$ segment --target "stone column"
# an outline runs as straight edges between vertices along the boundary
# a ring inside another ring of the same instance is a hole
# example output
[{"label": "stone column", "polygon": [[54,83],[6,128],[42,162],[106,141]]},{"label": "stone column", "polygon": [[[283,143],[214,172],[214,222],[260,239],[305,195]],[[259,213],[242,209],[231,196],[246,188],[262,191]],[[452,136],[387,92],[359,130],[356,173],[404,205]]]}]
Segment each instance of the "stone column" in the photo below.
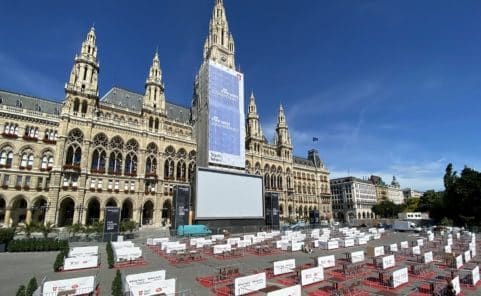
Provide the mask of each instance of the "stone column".
[{"label": "stone column", "polygon": [[30,224],[32,221],[32,210],[31,208],[27,208],[26,211],[26,218],[25,222],[26,224]]},{"label": "stone column", "polygon": [[99,221],[105,220],[104,219],[105,209],[106,208],[102,207],[100,209]]},{"label": "stone column", "polygon": [[11,227],[11,208],[6,208],[5,212],[4,221],[4,225],[8,227]]}]

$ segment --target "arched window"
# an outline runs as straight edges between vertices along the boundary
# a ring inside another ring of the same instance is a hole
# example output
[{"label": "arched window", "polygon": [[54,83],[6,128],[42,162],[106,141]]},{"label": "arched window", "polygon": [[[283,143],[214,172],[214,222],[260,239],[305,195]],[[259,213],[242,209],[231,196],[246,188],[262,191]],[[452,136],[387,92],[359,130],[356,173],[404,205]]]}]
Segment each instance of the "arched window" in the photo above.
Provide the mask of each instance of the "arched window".
[{"label": "arched window", "polygon": [[67,150],[65,165],[79,166],[81,161],[81,148],[78,146],[74,144],[72,145],[70,145]]},{"label": "arched window", "polygon": [[271,184],[271,188],[274,189],[278,188],[277,187],[276,181],[276,177],[275,175],[271,175],[271,181],[270,179]]},{"label": "arched window", "polygon": [[168,180],[169,179],[174,179],[174,170],[175,164],[173,160],[169,158],[169,159],[166,160],[164,164],[164,178]]},{"label": "arched window", "polygon": [[3,167],[9,168],[12,166],[13,158],[13,148],[9,146],[5,146],[0,152],[0,166]]},{"label": "arched window", "polygon": [[40,169],[43,170],[47,170],[52,168],[53,166],[53,157],[51,153],[52,152],[45,152],[42,156],[41,162],[41,166]]},{"label": "arched window", "polygon": [[136,175],[137,171],[137,157],[134,152],[129,152],[126,157],[125,164],[124,174],[127,175]]},{"label": "arched window", "polygon": [[82,106],[81,113],[85,114],[86,112],[87,114],[87,110],[88,104],[86,100],[85,99],[82,103]]},{"label": "arched window", "polygon": [[75,113],[79,111],[80,107],[80,102],[78,98],[77,97],[74,101],[73,108],[73,112],[75,112]]},{"label": "arched window", "polygon": [[151,116],[149,119],[149,128],[152,129],[154,125],[153,120],[153,119]]},{"label": "arched window", "polygon": [[189,181],[191,181],[195,173],[195,168],[196,166],[194,162],[190,162],[192,163],[189,163],[189,170],[188,168],[189,177],[188,175]]},{"label": "arched window", "polygon": [[157,117],[155,120],[155,129],[159,129],[159,120]]},{"label": "arched window", "polygon": [[146,164],[146,174],[147,176],[151,176],[156,174],[157,165],[157,161],[155,156],[151,155],[147,157]]},{"label": "arched window", "polygon": [[186,179],[186,166],[185,162],[181,160],[181,161],[178,162],[177,165],[176,179],[179,181],[185,181]]},{"label": "arched window", "polygon": [[106,158],[106,153],[104,149],[100,147],[95,149],[92,156],[91,171],[93,173],[103,173],[105,172]]},{"label": "arched window", "polygon": [[121,174],[122,164],[122,154],[119,150],[115,150],[111,152],[109,156],[109,174],[114,174],[119,175]]},{"label": "arched window", "polygon": [[279,189],[283,189],[283,182],[282,177],[280,174],[277,178],[277,184]]},{"label": "arched window", "polygon": [[68,146],[66,155],[65,164],[65,165],[76,166],[80,166],[81,158],[82,151],[80,147],[82,145],[83,141],[83,134],[79,129],[75,129],[71,131],[70,131],[67,138],[67,142]]},{"label": "arched window", "polygon": [[264,187],[266,188],[270,188],[270,177],[268,173],[266,173],[264,177]]}]

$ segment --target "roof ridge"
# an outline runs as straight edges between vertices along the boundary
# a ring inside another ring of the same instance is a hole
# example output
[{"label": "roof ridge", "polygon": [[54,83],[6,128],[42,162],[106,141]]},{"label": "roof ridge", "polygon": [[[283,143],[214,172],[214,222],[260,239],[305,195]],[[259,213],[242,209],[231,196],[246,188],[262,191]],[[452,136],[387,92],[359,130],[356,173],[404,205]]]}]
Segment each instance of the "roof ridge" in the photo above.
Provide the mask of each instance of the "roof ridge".
[{"label": "roof ridge", "polygon": [[63,103],[54,99],[51,99],[43,98],[31,95],[17,92],[16,91],[12,91],[0,88],[0,92],[3,92],[12,94],[27,97],[33,99],[40,100],[52,103],[61,104]]}]

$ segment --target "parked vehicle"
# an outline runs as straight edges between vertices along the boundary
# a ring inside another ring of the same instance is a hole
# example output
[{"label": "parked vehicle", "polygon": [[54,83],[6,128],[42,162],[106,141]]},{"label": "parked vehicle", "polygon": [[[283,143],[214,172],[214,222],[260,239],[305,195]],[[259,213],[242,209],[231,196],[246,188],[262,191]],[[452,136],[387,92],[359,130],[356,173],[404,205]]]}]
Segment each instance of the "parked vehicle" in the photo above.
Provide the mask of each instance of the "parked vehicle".
[{"label": "parked vehicle", "polygon": [[393,229],[396,231],[410,231],[421,232],[422,230],[422,228],[421,227],[417,227],[415,223],[409,221],[401,220],[397,220],[394,222]]},{"label": "parked vehicle", "polygon": [[197,236],[210,235],[212,232],[208,227],[204,225],[199,224],[197,225],[182,225],[178,226],[177,231],[177,235],[180,236]]}]

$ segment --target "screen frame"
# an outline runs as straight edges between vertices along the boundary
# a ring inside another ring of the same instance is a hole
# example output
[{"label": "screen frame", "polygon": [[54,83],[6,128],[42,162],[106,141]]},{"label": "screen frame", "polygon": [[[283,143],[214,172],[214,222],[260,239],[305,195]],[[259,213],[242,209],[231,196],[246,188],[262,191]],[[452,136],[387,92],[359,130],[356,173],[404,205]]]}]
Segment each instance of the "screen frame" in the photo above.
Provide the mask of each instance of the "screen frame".
[{"label": "screen frame", "polygon": [[[194,212],[194,220],[234,220],[255,219],[265,219],[265,203],[264,180],[263,176],[255,175],[248,174],[240,172],[227,171],[209,168],[197,167],[196,170],[195,186],[196,190],[195,189],[195,194],[194,205],[195,203]],[[262,205],[262,216],[239,216],[229,217],[225,216],[219,217],[208,217],[198,216],[197,205],[198,207],[198,201],[199,175],[199,171],[213,172],[214,173],[225,174],[246,177],[260,179],[261,183],[262,191],[262,195],[261,199]]]}]

